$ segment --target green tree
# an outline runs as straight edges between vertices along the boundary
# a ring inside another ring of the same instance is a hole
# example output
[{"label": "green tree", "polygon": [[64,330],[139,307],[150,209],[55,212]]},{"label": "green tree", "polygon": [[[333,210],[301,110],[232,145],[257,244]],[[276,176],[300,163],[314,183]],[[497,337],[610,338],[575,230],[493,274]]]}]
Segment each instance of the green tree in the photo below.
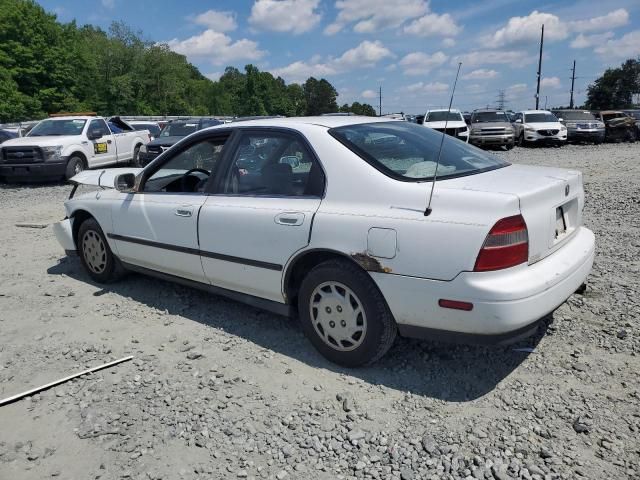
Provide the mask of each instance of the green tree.
[{"label": "green tree", "polygon": [[325,113],[330,113],[338,111],[337,98],[338,94],[334,87],[329,82],[324,79],[318,80],[311,76],[304,84],[303,87],[306,103],[306,115],[319,115]]},{"label": "green tree", "polygon": [[633,105],[633,94],[640,93],[640,59],[629,59],[622,64],[619,68],[607,69],[601,77],[588,87],[587,99],[585,106],[590,109],[616,109],[631,108]]}]

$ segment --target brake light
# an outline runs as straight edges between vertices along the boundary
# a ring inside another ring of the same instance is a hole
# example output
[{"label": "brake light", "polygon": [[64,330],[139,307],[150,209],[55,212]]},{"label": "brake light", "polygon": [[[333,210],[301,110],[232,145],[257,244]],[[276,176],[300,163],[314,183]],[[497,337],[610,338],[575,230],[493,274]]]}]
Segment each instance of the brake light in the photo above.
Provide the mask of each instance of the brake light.
[{"label": "brake light", "polygon": [[474,271],[490,271],[508,268],[527,262],[528,258],[528,233],[526,224],[524,218],[520,215],[500,219],[492,228],[486,238],[482,248],[479,253],[475,264]]}]

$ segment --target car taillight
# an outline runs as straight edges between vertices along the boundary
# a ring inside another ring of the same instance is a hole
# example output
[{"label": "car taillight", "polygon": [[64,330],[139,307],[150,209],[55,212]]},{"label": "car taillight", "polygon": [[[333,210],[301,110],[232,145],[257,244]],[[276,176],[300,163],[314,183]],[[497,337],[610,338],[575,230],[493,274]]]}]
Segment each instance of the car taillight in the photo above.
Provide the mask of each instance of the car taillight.
[{"label": "car taillight", "polygon": [[477,258],[474,269],[475,272],[497,270],[511,267],[528,261],[528,233],[526,224],[524,218],[520,215],[500,219],[492,228],[486,238]]}]

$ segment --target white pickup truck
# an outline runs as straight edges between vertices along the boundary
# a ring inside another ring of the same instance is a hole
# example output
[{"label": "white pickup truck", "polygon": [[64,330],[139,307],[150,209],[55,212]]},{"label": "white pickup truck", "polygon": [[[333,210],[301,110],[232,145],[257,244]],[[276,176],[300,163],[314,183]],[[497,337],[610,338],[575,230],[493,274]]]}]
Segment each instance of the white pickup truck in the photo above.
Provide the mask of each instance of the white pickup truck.
[{"label": "white pickup truck", "polygon": [[126,164],[137,166],[140,147],[150,141],[149,131],[137,131],[116,116],[107,121],[103,117],[89,116],[62,116],[43,120],[33,127],[26,136],[6,141],[0,146],[0,177],[8,181],[14,180],[21,181],[64,178],[68,179],[85,169]]}]

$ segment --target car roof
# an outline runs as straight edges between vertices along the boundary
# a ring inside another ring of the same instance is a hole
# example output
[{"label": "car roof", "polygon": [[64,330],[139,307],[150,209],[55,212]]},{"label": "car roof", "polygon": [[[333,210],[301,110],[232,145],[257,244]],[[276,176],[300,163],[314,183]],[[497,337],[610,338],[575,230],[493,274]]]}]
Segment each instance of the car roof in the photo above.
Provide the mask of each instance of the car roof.
[{"label": "car roof", "polygon": [[436,112],[446,112],[448,111],[456,113],[460,113],[462,112],[458,109],[450,108],[452,109],[433,109],[427,110],[427,113]]},{"label": "car roof", "polygon": [[522,113],[527,114],[538,113],[552,113],[551,111],[545,110],[526,110],[519,112]]},{"label": "car roof", "polygon": [[313,116],[311,117],[291,117],[262,119],[250,120],[234,123],[220,125],[212,128],[227,127],[238,127],[265,126],[274,127],[293,128],[310,125],[322,126],[328,128],[332,128],[350,125],[381,122],[402,121],[383,117],[355,116]]},{"label": "car roof", "polygon": [[56,117],[49,117],[42,120],[51,120],[55,121],[68,120],[87,120],[100,119],[104,119],[103,117],[91,116],[60,116]]}]

